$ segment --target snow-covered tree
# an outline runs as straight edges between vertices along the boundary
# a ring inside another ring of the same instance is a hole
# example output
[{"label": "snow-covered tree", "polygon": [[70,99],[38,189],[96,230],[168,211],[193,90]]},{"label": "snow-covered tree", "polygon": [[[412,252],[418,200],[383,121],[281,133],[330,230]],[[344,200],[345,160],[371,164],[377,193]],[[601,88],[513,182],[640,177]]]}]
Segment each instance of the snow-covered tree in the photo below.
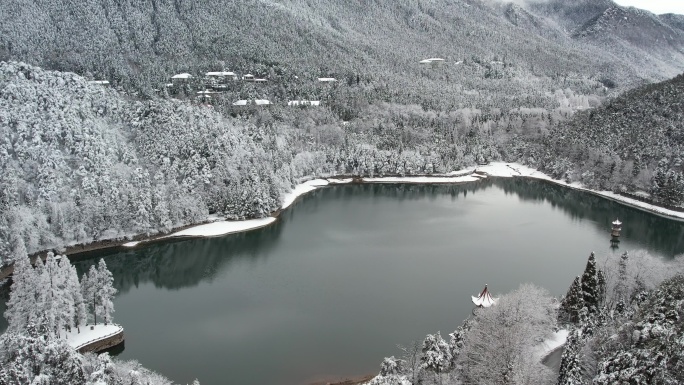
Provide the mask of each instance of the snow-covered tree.
[{"label": "snow-covered tree", "polygon": [[532,285],[526,284],[513,292],[501,297],[495,306],[479,311],[473,320],[458,362],[462,369],[462,383],[467,384],[496,385],[542,383],[549,380],[551,375],[550,370],[540,363],[535,354],[539,342],[553,330],[556,316],[552,300],[546,291]]},{"label": "snow-covered tree", "polygon": [[579,329],[574,328],[569,334],[566,342],[563,348],[563,352],[560,365],[558,380],[558,385],[579,385],[583,384],[581,359],[580,354],[582,345],[581,334]]},{"label": "snow-covered tree", "polygon": [[600,294],[600,287],[596,265],[595,256],[593,252],[589,256],[585,270],[581,278],[582,298],[583,296],[584,306],[588,309],[590,314],[596,312],[599,306]]},{"label": "snow-covered tree", "polygon": [[4,315],[8,322],[8,330],[19,333],[25,330],[31,324],[37,322],[37,317],[39,313],[37,310],[37,291],[38,289],[37,276],[33,268],[27,255],[16,259],[14,265],[13,282],[11,289],[10,297],[7,303],[7,308]]},{"label": "snow-covered tree", "polygon": [[440,331],[436,334],[428,334],[423,342],[422,351],[423,355],[421,357],[422,367],[426,370],[434,372],[438,377],[441,384],[441,374],[451,370],[452,357],[449,345],[441,336]]},{"label": "snow-covered tree", "polygon": [[81,281],[81,289],[83,298],[89,313],[93,315],[95,325],[97,322],[97,316],[99,313],[97,310],[98,306],[99,280],[98,269],[92,264],[87,273],[82,276]]},{"label": "snow-covered tree", "polygon": [[112,316],[114,312],[113,300],[117,291],[113,285],[114,282],[112,274],[107,268],[104,259],[100,259],[97,269],[97,291],[96,296],[98,297],[96,310],[101,316],[105,325],[112,321]]},{"label": "snow-covered tree", "polygon": [[581,279],[578,275],[574,280],[565,296],[561,302],[559,310],[559,320],[570,322],[579,322],[579,312],[584,306],[584,302],[581,285]]}]

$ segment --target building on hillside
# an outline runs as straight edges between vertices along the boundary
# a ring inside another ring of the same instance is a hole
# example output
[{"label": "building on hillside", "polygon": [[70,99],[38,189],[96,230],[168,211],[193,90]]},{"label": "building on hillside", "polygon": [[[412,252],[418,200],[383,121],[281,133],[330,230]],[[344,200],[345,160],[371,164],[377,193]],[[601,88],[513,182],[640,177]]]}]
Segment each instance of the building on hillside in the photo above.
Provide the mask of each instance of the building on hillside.
[{"label": "building on hillside", "polygon": [[253,81],[256,83],[262,83],[262,84],[267,82],[267,79],[261,78],[255,78]]},{"label": "building on hillside", "polygon": [[209,102],[216,93],[215,91],[207,90],[202,90],[204,91],[199,91],[195,94],[197,94],[196,98],[201,101],[204,102]]},{"label": "building on hillside", "polygon": [[288,101],[288,106],[320,106],[321,102],[320,101],[308,100],[290,100],[292,101]]},{"label": "building on hillside", "polygon": [[272,104],[269,100],[263,99],[254,99],[248,100],[242,99],[244,100],[239,100],[231,104],[236,107],[243,107],[256,106],[260,107],[269,106]]},{"label": "building on hillside", "polygon": [[337,82],[337,79],[330,77],[322,77],[317,79],[319,83],[333,83]]},{"label": "building on hillside", "polygon": [[237,76],[234,72],[224,71],[217,72],[209,72],[205,73],[204,81],[205,87],[213,89],[215,91],[226,91],[229,87],[230,82],[238,80]]},{"label": "building on hillside", "polygon": [[188,73],[182,73],[174,75],[171,78],[171,82],[174,84],[184,84],[189,82],[193,77],[193,76]]},{"label": "building on hillside", "polygon": [[248,81],[249,82],[254,81],[255,78],[254,75],[250,74],[246,74],[242,76],[242,80],[244,81]]},{"label": "building on hillside", "polygon": [[99,85],[106,86],[110,85],[110,82],[106,80],[91,80],[93,81],[88,81],[89,84]]},{"label": "building on hillside", "polygon": [[440,67],[445,63],[445,59],[441,58],[428,58],[430,59],[425,59],[420,61],[419,64],[430,67],[431,68],[436,68]]}]

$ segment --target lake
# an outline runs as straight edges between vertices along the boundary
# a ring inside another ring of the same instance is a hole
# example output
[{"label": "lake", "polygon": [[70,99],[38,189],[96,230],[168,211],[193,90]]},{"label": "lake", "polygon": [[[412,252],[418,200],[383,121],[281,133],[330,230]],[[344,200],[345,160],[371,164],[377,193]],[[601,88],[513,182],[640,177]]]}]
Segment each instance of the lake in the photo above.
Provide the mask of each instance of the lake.
[{"label": "lake", "polygon": [[[378,372],[383,357],[401,354],[395,345],[423,339],[425,334],[440,331],[445,338],[472,312],[470,296],[479,292],[486,282],[493,293],[507,293],[527,281],[543,287],[556,297],[564,294],[575,276],[581,274],[591,250],[600,255],[643,249],[667,259],[684,252],[684,224],[640,211],[591,195],[530,179],[493,179],[453,186],[411,185],[356,185],[329,187],[306,195],[283,214],[274,225],[247,233],[208,239],[192,239],[153,244],[133,250],[100,252],[76,264],[81,272],[103,256],[114,276],[119,293],[115,301],[115,321],[125,326],[126,344],[118,358],[133,359],[183,385],[197,377],[203,385],[226,384],[307,384]],[[611,250],[609,228],[616,216],[624,223],[620,248]]]}]

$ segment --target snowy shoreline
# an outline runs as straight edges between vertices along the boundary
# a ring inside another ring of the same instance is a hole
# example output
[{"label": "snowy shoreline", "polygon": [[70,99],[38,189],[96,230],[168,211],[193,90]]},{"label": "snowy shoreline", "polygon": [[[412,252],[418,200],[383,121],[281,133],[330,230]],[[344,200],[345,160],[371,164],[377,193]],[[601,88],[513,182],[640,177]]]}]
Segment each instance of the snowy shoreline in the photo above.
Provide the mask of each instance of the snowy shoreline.
[{"label": "snowy shoreline", "polygon": [[[483,166],[471,167],[443,174],[415,176],[407,176],[361,177],[344,175],[315,178],[295,186],[291,191],[283,196],[281,207],[269,217],[239,221],[231,221],[213,216],[207,218],[207,223],[186,226],[169,234],[152,236],[131,241],[102,240],[86,244],[67,247],[66,254],[70,255],[116,247],[131,248],[153,242],[185,238],[215,237],[254,230],[268,226],[275,222],[282,211],[290,207],[301,197],[312,191],[329,186],[357,183],[408,184],[456,184],[473,182],[491,177],[520,177],[541,180],[575,190],[588,193],[666,218],[674,220],[684,221],[684,213],[647,203],[608,191],[599,191],[586,188],[578,183],[568,183],[553,178],[532,168],[516,163],[495,162]],[[11,266],[5,266],[0,273],[0,279],[7,277],[11,272]],[[32,255],[44,255],[46,250]]]},{"label": "snowy shoreline", "polygon": [[[270,225],[274,222],[281,211],[290,207],[301,197],[312,191],[329,186],[355,183],[392,184],[452,184],[473,182],[492,177],[521,177],[542,180],[579,191],[593,194],[616,202],[671,219],[684,221],[684,213],[668,209],[619,195],[609,191],[599,191],[586,188],[578,183],[569,184],[563,181],[554,179],[543,173],[531,168],[515,163],[496,162],[487,165],[469,168],[445,174],[422,176],[411,176],[359,177],[337,176],[313,179],[295,186],[291,192],[285,195],[280,209],[270,217],[241,221],[219,221],[208,224],[199,225],[155,239],[168,239],[180,237],[212,237],[253,230]],[[129,247],[136,246],[138,242],[123,244]]]}]

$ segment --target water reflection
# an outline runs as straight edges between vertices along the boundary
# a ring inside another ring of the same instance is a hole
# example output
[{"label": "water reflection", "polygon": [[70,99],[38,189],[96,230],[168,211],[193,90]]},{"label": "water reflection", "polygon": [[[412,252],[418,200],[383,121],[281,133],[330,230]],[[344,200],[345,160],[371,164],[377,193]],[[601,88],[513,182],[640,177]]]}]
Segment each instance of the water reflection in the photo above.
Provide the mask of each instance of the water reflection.
[{"label": "water reflection", "polygon": [[[360,197],[415,201],[447,196],[457,199],[476,196],[478,192],[499,186],[507,195],[517,196],[521,201],[541,204],[548,203],[555,209],[561,210],[575,221],[583,221],[606,233],[606,246],[610,245],[610,224],[617,216],[624,224],[622,238],[632,240],[643,247],[669,258],[684,253],[684,223],[657,216],[590,194],[561,187],[547,182],[517,178],[494,178],[472,183],[456,185],[369,184],[331,187],[323,195],[320,190],[307,197],[307,204],[284,212],[275,224],[260,230],[218,238],[178,240],[154,244],[124,252],[93,252],[89,257],[75,263],[80,274],[89,268],[97,258],[104,257],[116,280],[115,285],[122,294],[144,282],[151,282],[158,288],[175,289],[196,286],[201,280],[212,281],[219,271],[230,268],[233,258],[246,258],[255,261],[266,258],[278,244],[284,227],[299,216],[319,210],[320,205],[335,201],[344,201]],[[554,230],[560,232],[565,231],[560,228]]]},{"label": "water reflection", "polygon": [[152,282],[155,287],[175,290],[195,286],[202,280],[211,281],[219,271],[229,268],[233,258],[249,259],[255,262],[268,256],[273,248],[277,246],[283,227],[282,219],[262,230],[214,238],[200,239],[179,239],[161,243],[156,243],[124,252],[114,253],[91,253],[88,258],[81,257],[75,264],[80,274],[84,273],[98,259],[104,257],[108,267],[115,279],[115,285],[121,294],[125,293],[145,282]]}]

